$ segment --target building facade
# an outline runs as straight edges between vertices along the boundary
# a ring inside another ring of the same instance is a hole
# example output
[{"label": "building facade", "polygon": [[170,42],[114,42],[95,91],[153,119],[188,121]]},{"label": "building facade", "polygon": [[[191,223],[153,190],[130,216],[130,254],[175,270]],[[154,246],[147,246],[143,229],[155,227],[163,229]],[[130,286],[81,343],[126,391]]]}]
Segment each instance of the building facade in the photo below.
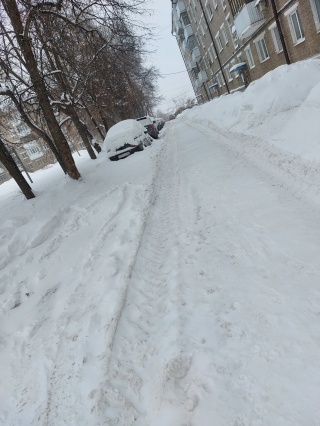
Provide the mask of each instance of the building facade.
[{"label": "building facade", "polygon": [[196,96],[199,103],[205,102],[222,94],[244,89],[250,82],[259,78],[269,71],[281,65],[295,62],[315,56],[320,54],[320,0],[182,0],[171,0],[172,6],[172,32],[176,39],[186,66]]},{"label": "building facade", "polygon": [[[28,126],[22,122],[14,125],[14,132],[11,132],[6,135],[7,142],[6,144],[7,148],[21,171],[27,171],[28,173],[32,173],[56,162],[56,159],[49,147],[41,138],[32,132]],[[71,152],[80,151],[78,150],[86,149],[83,142],[76,136],[76,132],[72,128],[64,132],[70,146]],[[10,175],[3,165],[0,162],[0,184],[10,179]]]}]

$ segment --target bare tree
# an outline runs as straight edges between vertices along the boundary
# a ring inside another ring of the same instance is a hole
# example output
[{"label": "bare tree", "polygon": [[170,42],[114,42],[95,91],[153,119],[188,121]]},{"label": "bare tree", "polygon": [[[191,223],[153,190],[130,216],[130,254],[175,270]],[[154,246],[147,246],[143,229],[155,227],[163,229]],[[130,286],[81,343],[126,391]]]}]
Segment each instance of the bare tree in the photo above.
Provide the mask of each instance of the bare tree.
[{"label": "bare tree", "polygon": [[16,182],[27,199],[31,199],[35,197],[30,186],[22,174],[19,168],[10,154],[4,142],[0,135],[0,161],[6,168],[10,174]]}]

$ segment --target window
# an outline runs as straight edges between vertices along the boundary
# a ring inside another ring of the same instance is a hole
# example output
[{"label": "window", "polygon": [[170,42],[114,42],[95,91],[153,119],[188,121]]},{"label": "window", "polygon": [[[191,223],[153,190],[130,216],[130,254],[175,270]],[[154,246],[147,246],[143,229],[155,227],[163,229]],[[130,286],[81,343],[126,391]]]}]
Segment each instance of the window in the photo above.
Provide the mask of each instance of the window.
[{"label": "window", "polygon": [[219,72],[216,76],[216,80],[220,88],[221,86],[222,88],[222,83],[221,82]]},{"label": "window", "polygon": [[191,35],[188,39],[187,43],[190,50],[191,52],[197,45],[196,39],[194,35]]},{"label": "window", "polygon": [[27,159],[28,157],[28,156],[27,152],[23,152],[21,155],[21,156],[23,159]]},{"label": "window", "polygon": [[250,69],[254,68],[255,66],[255,65],[252,53],[250,46],[249,46],[245,48],[245,51],[248,62]]},{"label": "window", "polygon": [[233,80],[232,76],[230,72],[230,66],[228,65],[224,67],[224,69],[225,75],[229,82],[231,82]]},{"label": "window", "polygon": [[[231,67],[232,67],[236,64],[236,60],[234,58],[231,62]],[[239,72],[237,71],[236,72],[235,70],[234,75],[236,78],[239,76]]]},{"label": "window", "polygon": [[275,48],[276,53],[279,53],[283,51],[283,47],[281,41],[279,32],[278,28],[276,24],[273,24],[273,25],[269,27],[272,37]]},{"label": "window", "polygon": [[217,0],[213,0],[214,8],[217,9],[218,5],[218,1]]},{"label": "window", "polygon": [[190,21],[188,15],[189,14],[185,11],[183,12],[182,12],[180,16],[180,20],[181,20],[184,26],[190,25]]},{"label": "window", "polygon": [[210,65],[212,65],[214,61],[213,55],[212,52],[212,44],[208,50],[208,54]]},{"label": "window", "polygon": [[208,2],[208,0],[207,0],[206,4],[206,8],[208,16],[210,20],[213,18],[213,12],[211,6]]},{"label": "window", "polygon": [[37,159],[43,156],[43,153],[40,148],[37,142],[36,141],[32,141],[28,143],[23,145],[30,159],[33,160]]},{"label": "window", "polygon": [[311,2],[312,11],[313,13],[316,26],[317,31],[320,31],[320,0],[310,0]]},{"label": "window", "polygon": [[234,47],[237,48],[238,46],[238,36],[235,27],[229,14],[226,18],[227,23],[228,23],[229,30],[233,41]]},{"label": "window", "polygon": [[18,133],[20,137],[22,137],[26,136],[30,134],[30,130],[28,126],[24,123],[21,123],[17,128]]},{"label": "window", "polygon": [[221,2],[223,9],[226,9],[227,5],[226,4],[226,0],[221,0]]},{"label": "window", "polygon": [[290,30],[294,44],[298,44],[304,41],[305,40],[304,35],[301,24],[297,9],[298,5],[298,3],[296,3],[292,8],[285,12],[285,16],[287,17],[289,24]]},{"label": "window", "polygon": [[220,28],[221,30],[222,35],[225,43],[226,44],[228,43],[228,39],[226,31],[225,26],[223,23]]},{"label": "window", "polygon": [[204,22],[201,22],[200,25],[201,32],[203,36],[205,36],[205,32],[206,26]]},{"label": "window", "polygon": [[269,59],[269,55],[268,51],[264,37],[264,32],[263,34],[259,36],[259,38],[254,40],[260,61],[261,63]]},{"label": "window", "polygon": [[224,49],[223,48],[221,40],[219,33],[220,32],[218,32],[215,37],[217,47],[218,47],[219,52],[220,52]]},{"label": "window", "polygon": [[219,72],[219,73],[222,83],[223,86],[227,85],[226,84],[225,79],[222,73],[222,71]]}]

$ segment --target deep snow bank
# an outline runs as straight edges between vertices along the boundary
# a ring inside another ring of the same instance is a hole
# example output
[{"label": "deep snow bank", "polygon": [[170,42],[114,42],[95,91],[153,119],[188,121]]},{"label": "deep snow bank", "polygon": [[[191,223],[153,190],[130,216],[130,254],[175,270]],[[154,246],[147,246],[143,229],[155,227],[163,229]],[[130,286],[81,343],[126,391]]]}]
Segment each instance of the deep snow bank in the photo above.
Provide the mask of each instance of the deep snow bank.
[{"label": "deep snow bank", "polygon": [[260,137],[285,150],[299,155],[308,160],[320,161],[320,129],[318,119],[320,108],[320,59],[311,59],[294,64],[281,66],[265,75],[260,79],[251,83],[245,92],[237,92],[231,95],[223,96],[183,114],[185,116],[212,121],[220,127],[236,132],[245,133]]},{"label": "deep snow bank", "polygon": [[260,79],[250,84],[246,91],[223,96],[205,104],[184,112],[179,117],[183,120],[196,122],[221,133],[226,137],[226,143],[240,154],[266,171],[274,175],[278,175],[285,186],[298,198],[304,196],[310,201],[320,204],[320,128],[319,124],[320,104],[320,59],[310,59],[290,65],[283,65],[268,73]]}]

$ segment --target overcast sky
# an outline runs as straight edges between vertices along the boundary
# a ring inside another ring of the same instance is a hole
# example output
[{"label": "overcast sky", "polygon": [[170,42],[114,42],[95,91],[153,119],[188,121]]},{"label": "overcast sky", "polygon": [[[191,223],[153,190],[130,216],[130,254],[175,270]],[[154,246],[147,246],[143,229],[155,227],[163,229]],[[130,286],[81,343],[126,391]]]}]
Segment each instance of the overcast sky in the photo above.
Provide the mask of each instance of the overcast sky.
[{"label": "overcast sky", "polygon": [[149,0],[146,5],[148,9],[154,9],[154,16],[147,18],[155,29],[155,40],[152,41],[151,48],[156,53],[150,56],[149,61],[158,68],[163,77],[159,79],[158,83],[159,89],[159,94],[164,97],[164,101],[159,104],[158,108],[165,112],[169,108],[174,107],[173,99],[185,98],[190,97],[194,97],[194,92],[192,87],[179,49],[175,38],[171,33],[171,0]]}]

